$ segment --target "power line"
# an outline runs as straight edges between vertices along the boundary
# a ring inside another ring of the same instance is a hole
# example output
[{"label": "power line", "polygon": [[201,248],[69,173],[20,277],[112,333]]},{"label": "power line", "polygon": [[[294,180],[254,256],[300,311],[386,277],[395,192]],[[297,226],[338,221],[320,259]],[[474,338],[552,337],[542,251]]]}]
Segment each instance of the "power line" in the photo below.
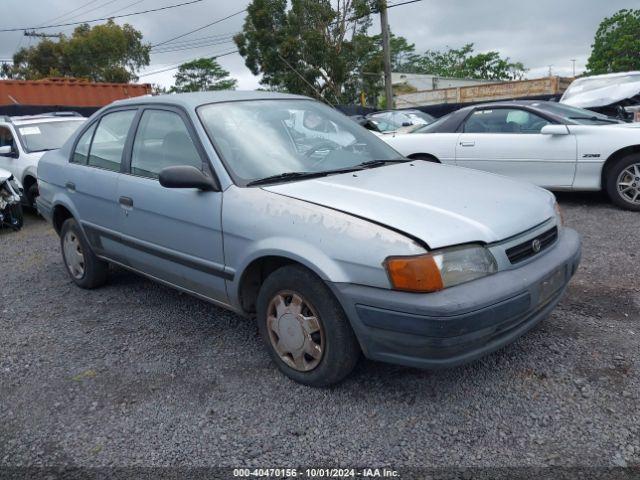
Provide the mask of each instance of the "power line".
[{"label": "power line", "polygon": [[129,8],[133,6],[141,3],[145,1],[146,0],[137,0],[127,5],[109,13],[110,14],[106,14],[109,16],[113,15]]},{"label": "power line", "polygon": [[181,51],[194,49],[226,44],[235,42],[231,39],[227,40],[220,40],[202,43],[195,45],[190,45],[182,46],[174,48],[161,49],[156,51],[152,51],[151,53],[156,54],[168,53]]},{"label": "power line", "polygon": [[83,9],[88,6],[100,0],[92,0],[84,4],[61,15],[52,18],[42,23],[50,23],[50,22],[58,20],[68,16],[70,14],[78,11],[79,10]]},{"label": "power line", "polygon": [[199,31],[226,20],[236,16],[242,13],[246,12],[246,8],[239,11],[220,19],[214,21],[201,27],[195,29],[172,38],[152,45],[152,47],[155,47],[166,44],[178,39]]},{"label": "power line", "polygon": [[169,48],[165,50],[160,50],[150,52],[154,54],[177,52],[181,52],[185,50],[192,50],[196,48],[212,47],[216,45],[224,45],[228,43],[233,43],[233,40],[219,40],[212,42],[202,43],[198,45],[188,45],[180,47],[174,48]]},{"label": "power line", "polygon": [[90,13],[103,8],[119,0],[110,0],[93,8],[85,12],[78,13],[70,17],[68,17],[63,21],[67,22],[71,20],[73,20],[79,17],[84,16]]},{"label": "power line", "polygon": [[49,28],[62,27],[81,24],[95,23],[112,19],[128,17],[138,15],[160,11],[176,8],[201,2],[205,0],[191,0],[186,2],[148,10],[119,15],[75,22],[65,23],[52,25],[33,27],[17,27],[0,29],[0,33],[5,32],[11,32],[27,30],[39,30]]},{"label": "power line", "polygon": [[234,36],[241,32],[228,32],[223,34],[209,35],[181,41],[177,42],[171,42],[167,47],[175,46],[185,44],[189,44],[196,41],[201,40],[211,39],[218,38],[226,38]]},{"label": "power line", "polygon": [[[142,77],[149,76],[168,71],[174,70],[178,68],[183,64],[190,61],[196,59],[189,59],[174,65],[174,66],[138,75],[138,77]],[[212,56],[205,58],[213,59],[217,59],[217,58],[233,54],[238,53],[238,50],[235,50],[223,53]]]}]

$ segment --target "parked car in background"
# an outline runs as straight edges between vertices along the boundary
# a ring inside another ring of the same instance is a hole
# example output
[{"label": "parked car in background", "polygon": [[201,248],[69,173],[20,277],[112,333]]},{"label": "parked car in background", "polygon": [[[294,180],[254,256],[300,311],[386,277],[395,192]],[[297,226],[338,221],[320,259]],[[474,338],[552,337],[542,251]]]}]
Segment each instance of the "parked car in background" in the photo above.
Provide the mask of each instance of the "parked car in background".
[{"label": "parked car in background", "polygon": [[23,214],[21,206],[21,200],[17,183],[10,172],[0,168],[0,230],[3,228],[10,228],[16,231],[23,227]]},{"label": "parked car in background", "polygon": [[77,128],[86,120],[75,112],[57,112],[48,114],[12,117],[0,116],[0,167],[11,172],[17,181],[25,204],[35,208],[35,200],[38,194],[38,188],[36,172],[38,162],[44,152],[55,149],[60,148]]},{"label": "parked car in background", "polygon": [[[267,349],[280,370],[296,381],[317,387],[338,382],[353,369],[362,352],[371,359],[426,368],[453,366],[478,358],[516,339],[549,314],[560,298],[580,259],[580,240],[574,231],[564,227],[552,194],[535,186],[476,171],[409,160],[338,112],[306,97],[265,92],[207,92],[131,99],[114,103],[98,112],[61,149],[44,155],[38,168],[41,191],[37,206],[60,236],[63,261],[73,282],[86,289],[104,284],[111,262],[255,319]],[[318,143],[313,127],[332,124],[339,142],[324,138]],[[291,118],[314,119],[302,130]]]},{"label": "parked car in background", "polygon": [[640,124],[630,124],[590,111],[554,102],[538,101],[513,101],[476,105],[463,108],[409,134],[384,136],[385,141],[406,156],[481,170],[518,178],[552,190],[596,191],[603,189],[617,206],[633,210],[640,210]]},{"label": "parked car in background", "polygon": [[640,105],[640,71],[633,71],[583,77],[574,80],[564,93],[559,103],[591,110],[631,122],[634,118],[634,113]]},{"label": "parked car in background", "polygon": [[423,126],[435,122],[435,117],[416,109],[407,109],[405,110],[390,110],[375,112],[367,115],[367,118],[379,121],[384,121],[392,125],[395,125],[397,130],[401,128]]}]

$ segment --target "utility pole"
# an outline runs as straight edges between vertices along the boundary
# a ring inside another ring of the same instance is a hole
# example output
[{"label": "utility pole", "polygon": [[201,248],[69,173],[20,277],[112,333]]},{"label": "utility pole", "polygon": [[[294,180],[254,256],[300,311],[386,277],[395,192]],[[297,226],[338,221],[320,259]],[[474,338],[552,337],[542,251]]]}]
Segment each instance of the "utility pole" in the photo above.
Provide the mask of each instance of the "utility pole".
[{"label": "utility pole", "polygon": [[381,24],[382,41],[384,65],[384,72],[385,92],[387,107],[389,109],[394,109],[394,104],[391,69],[391,61],[390,40],[388,20],[387,5],[386,0],[380,0],[378,1]]},{"label": "utility pole", "polygon": [[553,75],[552,69],[553,65],[554,64],[549,64],[548,67],[548,77],[552,77]]},{"label": "utility pole", "polygon": [[576,63],[576,59],[571,59],[572,65],[573,75],[574,79],[576,75],[576,71],[575,67]]}]

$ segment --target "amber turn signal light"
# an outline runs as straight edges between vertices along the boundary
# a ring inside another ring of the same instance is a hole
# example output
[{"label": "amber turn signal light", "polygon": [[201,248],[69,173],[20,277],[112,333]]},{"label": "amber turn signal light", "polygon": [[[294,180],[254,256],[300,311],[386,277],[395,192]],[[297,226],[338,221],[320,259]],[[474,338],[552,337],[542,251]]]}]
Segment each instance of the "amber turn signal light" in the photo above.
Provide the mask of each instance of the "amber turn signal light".
[{"label": "amber turn signal light", "polygon": [[388,273],[389,278],[394,289],[412,292],[433,292],[443,290],[444,286],[440,271],[432,255],[426,254],[427,255],[396,257],[389,257],[385,262],[386,269]]}]

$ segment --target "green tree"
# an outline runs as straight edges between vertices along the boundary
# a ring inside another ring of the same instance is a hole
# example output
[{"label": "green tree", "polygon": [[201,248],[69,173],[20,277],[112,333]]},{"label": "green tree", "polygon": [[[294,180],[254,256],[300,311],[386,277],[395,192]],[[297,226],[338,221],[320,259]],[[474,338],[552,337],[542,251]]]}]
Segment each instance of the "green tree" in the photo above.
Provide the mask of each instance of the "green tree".
[{"label": "green tree", "polygon": [[171,91],[176,93],[201,91],[224,90],[234,90],[237,86],[237,80],[229,77],[229,72],[223,69],[215,59],[211,58],[200,58],[183,64],[179,67],[175,77],[175,84]]},{"label": "green tree", "polygon": [[511,62],[509,58],[502,58],[498,52],[494,51],[483,53],[474,54],[474,46],[472,42],[457,49],[450,48],[446,50],[428,50],[422,55],[412,56],[410,68],[416,73],[432,74],[446,77],[500,80],[515,80],[523,78],[526,70],[523,64],[519,62]]},{"label": "green tree", "polygon": [[59,41],[44,39],[34,46],[18,50],[13,57],[13,64],[3,68],[4,75],[10,78],[33,80],[51,77],[65,77],[86,78],[94,81],[124,83],[138,80],[136,73],[142,67],[149,65],[150,45],[142,43],[142,34],[127,23],[122,27],[111,20],[106,23],[92,27],[87,24],[77,26],[70,37],[63,35]]},{"label": "green tree", "polygon": [[335,3],[328,0],[291,0],[289,9],[287,0],[253,0],[247,10],[247,15],[242,32],[234,38],[247,67],[256,75],[262,75],[261,83],[271,88],[319,97],[333,103],[354,102],[360,91],[378,83],[381,64],[375,54],[378,48],[372,38],[366,32],[371,23],[370,14],[378,3],[373,0],[345,0]]},{"label": "green tree", "polygon": [[640,70],[640,10],[624,9],[619,11],[612,16],[604,19],[600,24],[596,33],[590,57],[586,66],[589,74],[602,74],[635,70]]}]

